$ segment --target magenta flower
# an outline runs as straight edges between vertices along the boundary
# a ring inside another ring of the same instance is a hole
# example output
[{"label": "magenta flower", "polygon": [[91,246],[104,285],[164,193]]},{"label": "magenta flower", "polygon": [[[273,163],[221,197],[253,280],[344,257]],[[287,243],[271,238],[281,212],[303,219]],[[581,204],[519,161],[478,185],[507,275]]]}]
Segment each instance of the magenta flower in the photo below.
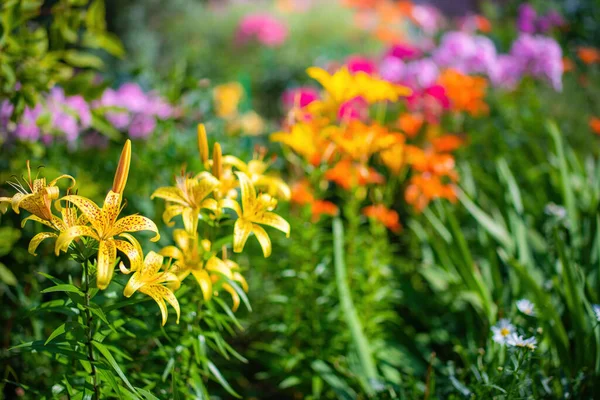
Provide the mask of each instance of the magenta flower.
[{"label": "magenta flower", "polygon": [[536,27],[537,13],[535,9],[529,4],[525,3],[520,6],[517,19],[517,26],[519,31],[525,33],[531,33],[531,34],[536,32]]},{"label": "magenta flower", "polygon": [[286,90],[282,97],[282,101],[284,108],[289,109],[296,108],[303,108],[308,105],[314,101],[319,99],[319,92],[317,89],[310,87],[299,87]]},{"label": "magenta flower", "polygon": [[424,58],[419,60],[413,61],[406,64],[404,80],[405,83],[412,87],[421,88],[428,87],[434,84],[439,75],[439,69],[436,63],[431,58]]},{"label": "magenta flower", "polygon": [[377,71],[377,67],[375,63],[371,60],[367,58],[360,56],[350,56],[346,61],[346,65],[349,71],[353,74],[359,72],[363,72],[369,75],[374,75]]},{"label": "magenta flower", "polygon": [[368,118],[368,102],[362,97],[359,96],[354,98],[347,101],[340,105],[338,112],[338,119],[342,121],[348,121],[356,119],[363,121]]},{"label": "magenta flower", "polygon": [[282,45],[285,41],[288,35],[288,30],[286,25],[268,14],[250,14],[243,17],[238,26],[236,36],[238,43],[245,44],[253,39],[264,45],[270,47],[277,47]]},{"label": "magenta flower", "polygon": [[407,60],[416,58],[422,56],[422,51],[416,47],[412,46],[408,44],[395,44],[386,52],[385,57],[394,57],[401,60]]}]

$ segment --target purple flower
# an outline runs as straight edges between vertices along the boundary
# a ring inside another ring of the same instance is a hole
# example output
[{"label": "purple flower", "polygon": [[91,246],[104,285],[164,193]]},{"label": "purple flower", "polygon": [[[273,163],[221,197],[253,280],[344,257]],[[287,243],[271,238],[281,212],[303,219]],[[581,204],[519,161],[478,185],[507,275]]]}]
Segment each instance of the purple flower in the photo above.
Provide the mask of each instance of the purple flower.
[{"label": "purple flower", "polygon": [[537,14],[534,8],[529,4],[525,3],[520,6],[517,21],[517,26],[519,31],[524,33],[528,33],[532,34],[536,32],[536,26]]},{"label": "purple flower", "polygon": [[149,104],[148,97],[143,91],[139,85],[134,83],[125,83],[118,89],[117,94],[117,106],[120,106],[134,113],[139,112],[141,113],[146,111]]},{"label": "purple flower", "polygon": [[40,129],[37,124],[37,118],[42,114],[42,108],[40,104],[37,104],[33,109],[26,107],[19,123],[18,123],[14,134],[19,140],[26,141],[35,141],[39,139],[40,135]]},{"label": "purple flower", "polygon": [[98,149],[106,149],[108,146],[108,138],[101,134],[97,132],[93,131],[83,137],[83,145],[85,148]]},{"label": "purple flower", "polygon": [[91,124],[92,117],[89,105],[81,95],[77,95],[75,96],[71,96],[66,99],[65,104],[70,110],[76,114],[81,124],[82,129],[88,128]]},{"label": "purple flower", "polygon": [[489,74],[496,61],[496,50],[494,45],[489,38],[479,35],[472,35],[465,32],[454,31],[449,32],[444,35],[438,48],[434,50],[432,56],[435,62],[441,67],[453,68],[463,73],[469,74],[476,73]]},{"label": "purple flower", "polygon": [[162,120],[168,119],[173,116],[174,112],[173,107],[160,97],[155,95],[151,95],[148,99],[148,106],[147,113],[153,115]]},{"label": "purple flower", "polygon": [[518,62],[524,73],[528,74],[534,77],[548,80],[557,92],[562,90],[562,75],[563,71],[562,56],[562,50],[556,41],[549,37],[537,35],[522,34],[513,44],[510,53]]},{"label": "purple flower", "polygon": [[405,63],[401,59],[394,57],[389,56],[384,58],[379,67],[381,77],[385,80],[394,83],[398,83],[404,78],[405,74]]},{"label": "purple flower", "polygon": [[490,75],[491,82],[496,86],[502,87],[506,89],[514,89],[521,79],[524,72],[522,63],[515,57],[511,55],[499,55],[496,64]]},{"label": "purple flower", "polygon": [[431,58],[424,58],[424,59],[413,61],[406,64],[404,80],[408,85],[417,87],[418,88],[425,88],[434,84],[439,76],[439,69],[436,63]]},{"label": "purple flower", "polygon": [[133,138],[145,138],[149,136],[154,130],[156,126],[156,120],[153,116],[145,114],[136,114],[133,118],[129,127],[129,135]]}]

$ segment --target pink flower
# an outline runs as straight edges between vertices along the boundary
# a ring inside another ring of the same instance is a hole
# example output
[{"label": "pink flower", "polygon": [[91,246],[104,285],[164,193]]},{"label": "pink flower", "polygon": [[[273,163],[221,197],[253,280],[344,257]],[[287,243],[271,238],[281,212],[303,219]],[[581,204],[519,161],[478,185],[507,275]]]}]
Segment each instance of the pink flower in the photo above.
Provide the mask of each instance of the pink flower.
[{"label": "pink flower", "polygon": [[270,15],[268,14],[250,14],[243,17],[238,26],[236,36],[239,43],[244,44],[253,39],[266,46],[271,47],[278,47],[284,43],[288,35],[288,31],[287,26]]},{"label": "pink flower", "polygon": [[343,103],[340,107],[338,113],[338,119],[340,120],[347,121],[357,119],[363,121],[367,119],[368,115],[368,104],[366,100],[362,97],[358,96]]},{"label": "pink flower", "polygon": [[406,69],[405,63],[400,59],[392,56],[388,56],[383,59],[379,68],[381,77],[385,80],[394,83],[400,83],[403,79],[405,75]]},{"label": "pink flower", "polygon": [[303,108],[314,101],[319,99],[319,92],[317,89],[310,87],[299,87],[286,90],[282,97],[282,103],[286,109],[291,109],[295,107]]},{"label": "pink flower", "polygon": [[354,74],[358,72],[363,72],[369,75],[373,75],[377,72],[377,68],[374,62],[367,58],[360,56],[349,56],[346,62],[346,65],[350,73]]},{"label": "pink flower", "polygon": [[391,47],[386,53],[385,57],[394,57],[403,60],[413,59],[421,56],[422,52],[421,50],[415,47],[408,44],[396,44]]}]

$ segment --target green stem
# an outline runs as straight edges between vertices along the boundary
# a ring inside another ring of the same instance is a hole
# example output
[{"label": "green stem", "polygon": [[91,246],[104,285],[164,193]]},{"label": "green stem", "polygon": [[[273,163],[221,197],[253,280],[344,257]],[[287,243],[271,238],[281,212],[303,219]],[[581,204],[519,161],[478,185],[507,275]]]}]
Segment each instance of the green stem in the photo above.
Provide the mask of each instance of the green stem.
[{"label": "green stem", "polygon": [[333,223],[334,245],[334,259],[336,278],[340,303],[342,308],[343,314],[350,329],[352,338],[357,349],[358,354],[363,370],[366,375],[368,382],[366,389],[369,393],[373,391],[372,387],[373,383],[377,381],[377,372],[368,341],[365,335],[355,307],[352,300],[350,290],[347,279],[346,265],[344,259],[344,235],[342,221],[338,218],[334,218]]},{"label": "green stem", "polygon": [[85,325],[86,329],[86,344],[88,351],[88,360],[90,363],[91,368],[92,382],[94,390],[94,396],[95,400],[100,400],[100,388],[98,384],[98,378],[94,355],[92,340],[93,340],[93,334],[92,329],[93,317],[90,308],[89,276],[88,261],[86,260],[83,264],[84,268],[85,288],[84,286],[85,305],[86,321]]}]

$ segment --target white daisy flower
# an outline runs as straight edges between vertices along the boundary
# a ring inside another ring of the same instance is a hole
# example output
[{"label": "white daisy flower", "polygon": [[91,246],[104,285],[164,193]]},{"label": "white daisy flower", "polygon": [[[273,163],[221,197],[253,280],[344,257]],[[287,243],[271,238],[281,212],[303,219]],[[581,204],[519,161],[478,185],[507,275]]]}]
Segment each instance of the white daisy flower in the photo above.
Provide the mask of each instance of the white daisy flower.
[{"label": "white daisy flower", "polygon": [[600,322],[600,305],[598,304],[592,305],[593,311],[598,322]]},{"label": "white daisy flower", "polygon": [[491,328],[493,333],[493,341],[500,344],[506,344],[507,337],[516,331],[514,325],[512,325],[508,319],[501,319],[496,325]]},{"label": "white daisy flower", "polygon": [[516,302],[516,305],[519,311],[529,316],[535,316],[536,312],[534,308],[535,307],[533,303],[527,299],[521,299]]},{"label": "white daisy flower", "polygon": [[507,337],[506,342],[507,345],[515,347],[527,348],[534,351],[537,345],[537,340],[534,336],[526,339],[525,340],[523,336],[516,333],[512,333]]}]

